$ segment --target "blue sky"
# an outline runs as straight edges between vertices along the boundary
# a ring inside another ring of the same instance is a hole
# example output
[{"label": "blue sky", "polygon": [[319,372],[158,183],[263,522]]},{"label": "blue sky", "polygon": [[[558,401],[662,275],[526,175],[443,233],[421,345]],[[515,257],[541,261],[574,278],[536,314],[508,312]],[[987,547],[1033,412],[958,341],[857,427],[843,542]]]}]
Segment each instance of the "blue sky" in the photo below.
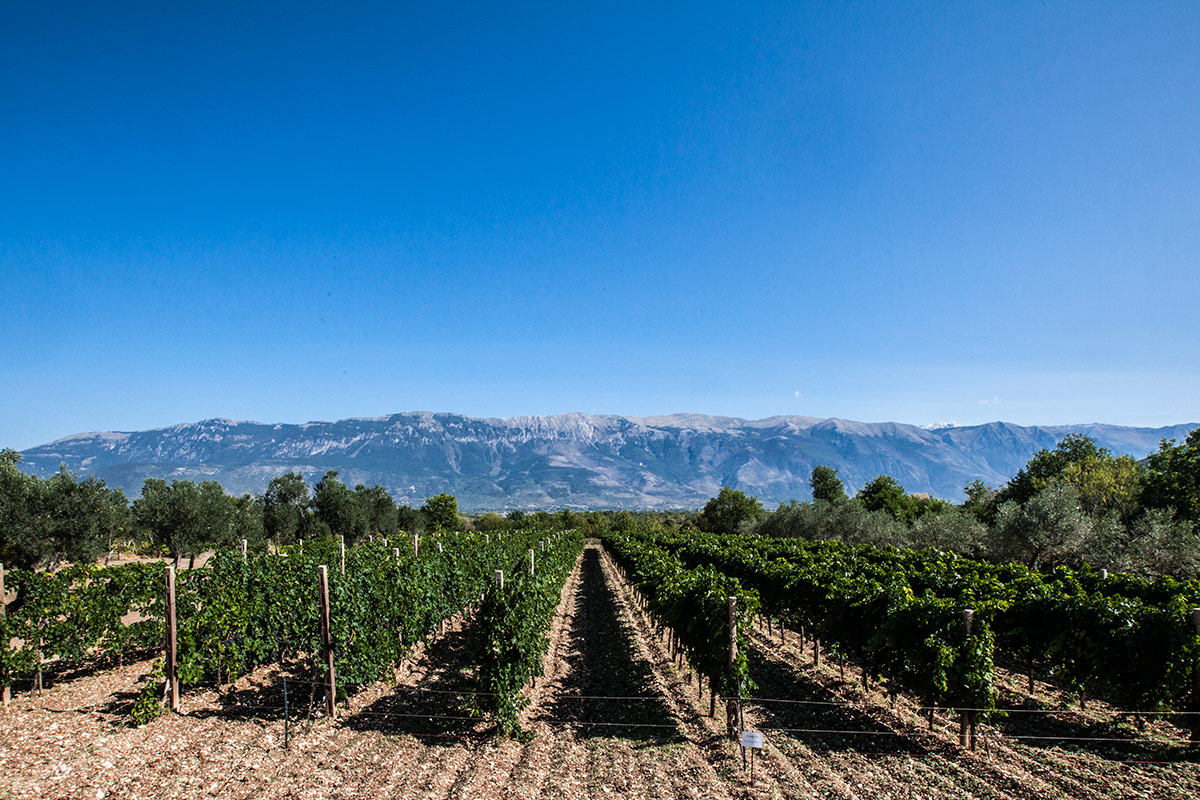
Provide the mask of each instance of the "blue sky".
[{"label": "blue sky", "polygon": [[630,4],[290,3],[17,3],[0,6],[0,446],[23,448],[82,430],[141,429],[217,416],[287,422],[431,409],[489,416],[589,411],[640,415],[692,411],[750,417],[792,413],[873,421],[1162,424],[1200,421],[1200,314],[1200,6],[1194,3],[743,3]]}]

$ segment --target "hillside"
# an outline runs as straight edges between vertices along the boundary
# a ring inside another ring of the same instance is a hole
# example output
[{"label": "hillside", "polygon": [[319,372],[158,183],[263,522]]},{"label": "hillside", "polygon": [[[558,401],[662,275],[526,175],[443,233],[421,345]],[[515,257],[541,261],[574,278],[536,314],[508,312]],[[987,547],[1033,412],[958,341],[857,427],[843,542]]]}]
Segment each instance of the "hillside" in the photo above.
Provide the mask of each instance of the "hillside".
[{"label": "hillside", "polygon": [[971,426],[933,427],[789,416],[753,420],[692,414],[651,417],[582,414],[481,419],[448,413],[414,412],[377,417],[297,424],[276,424],[216,419],[146,431],[81,433],[23,451],[23,467],[45,476],[64,464],[82,476],[95,475],[136,497],[146,477],[219,481],[230,493],[261,492],[273,476],[296,469],[313,481],[332,468],[348,483],[382,484],[401,502],[415,503],[443,491],[457,495],[464,510],[560,508],[697,508],[726,484],[756,495],[769,505],[810,496],[807,480],[815,464],[835,466],[851,492],[879,474],[891,474],[909,490],[959,501],[964,485],[977,479],[996,486],[1009,479],[1038,449],[1051,447],[1067,433],[1085,433],[1115,453],[1144,457],[1164,438],[1182,439],[1196,424],[1143,429],[1099,424],[1025,427],[1002,422]]}]

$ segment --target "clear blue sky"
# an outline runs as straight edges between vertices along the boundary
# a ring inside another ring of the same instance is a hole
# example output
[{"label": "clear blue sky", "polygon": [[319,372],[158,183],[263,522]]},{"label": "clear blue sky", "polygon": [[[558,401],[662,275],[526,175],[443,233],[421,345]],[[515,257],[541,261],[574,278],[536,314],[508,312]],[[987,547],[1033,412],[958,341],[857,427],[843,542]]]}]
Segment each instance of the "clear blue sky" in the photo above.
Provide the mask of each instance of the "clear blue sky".
[{"label": "clear blue sky", "polygon": [[586,411],[642,415],[688,410],[753,418],[790,413],[876,421],[1161,424],[1200,421],[1200,3],[616,3],[474,4],[440,3],[3,3],[0,15],[0,446],[23,448],[78,431],[147,428],[217,416],[291,422],[426,409],[492,416]]}]

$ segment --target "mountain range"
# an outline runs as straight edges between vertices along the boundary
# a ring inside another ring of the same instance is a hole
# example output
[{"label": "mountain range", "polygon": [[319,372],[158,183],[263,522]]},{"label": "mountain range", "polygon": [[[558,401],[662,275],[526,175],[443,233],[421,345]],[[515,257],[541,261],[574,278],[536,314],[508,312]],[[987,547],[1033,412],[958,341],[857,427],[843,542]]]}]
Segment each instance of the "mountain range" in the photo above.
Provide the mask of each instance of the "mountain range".
[{"label": "mountain range", "polygon": [[80,433],[22,452],[22,467],[45,476],[65,465],[81,477],[96,476],[136,498],[146,477],[219,481],[229,493],[261,493],[273,476],[296,469],[312,483],[333,469],[346,484],[381,484],[400,502],[415,505],[442,491],[456,495],[463,511],[612,508],[655,509],[700,507],[725,484],[757,496],[767,505],[811,496],[808,479],[815,464],[835,466],[850,493],[880,474],[891,475],[908,490],[960,501],[964,486],[977,479],[995,487],[1005,482],[1040,448],[1051,448],[1067,433],[1084,433],[1114,453],[1143,457],[1157,449],[1161,438],[1182,440],[1197,424],[1142,428],[1097,424],[1029,427],[1000,422],[969,426],[942,423],[925,427],[896,423],[869,423],[798,416],[778,416],[755,420],[695,414],[643,417],[575,413],[507,418],[473,418],[451,413],[411,412],[378,417],[298,424],[276,424],[217,419],[137,432]]}]

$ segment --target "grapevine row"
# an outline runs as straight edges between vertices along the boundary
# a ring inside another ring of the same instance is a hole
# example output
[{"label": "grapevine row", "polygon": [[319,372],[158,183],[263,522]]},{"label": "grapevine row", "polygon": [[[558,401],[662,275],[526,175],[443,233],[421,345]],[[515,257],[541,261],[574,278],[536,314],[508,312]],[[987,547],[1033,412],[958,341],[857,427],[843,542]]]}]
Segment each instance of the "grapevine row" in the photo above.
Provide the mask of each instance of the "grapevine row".
[{"label": "grapevine row", "polygon": [[584,536],[578,532],[567,532],[543,540],[541,550],[531,550],[532,561],[504,574],[503,580],[494,581],[486,593],[476,619],[484,632],[485,642],[479,672],[485,691],[479,695],[484,710],[494,715],[499,733],[505,736],[521,735],[518,716],[529,700],[521,695],[523,686],[542,672],[542,658],[549,644],[547,632],[567,578],[575,568],[584,545]]},{"label": "grapevine row", "polygon": [[[534,531],[514,531],[501,534],[443,533],[420,539],[418,547],[391,548],[382,540],[362,544],[344,552],[334,538],[312,540],[278,555],[222,550],[204,567],[179,574],[176,592],[178,683],[184,688],[206,682],[226,683],[261,665],[299,659],[316,675],[321,648],[316,578],[318,565],[333,565],[329,571],[333,660],[342,686],[368,683],[387,675],[413,644],[484,594],[496,569],[511,569],[542,534]],[[54,658],[72,661],[161,647],[164,635],[163,565],[146,563],[106,567],[76,566],[55,573],[12,570],[6,574],[7,586],[18,598],[7,615],[0,615],[0,685],[9,686],[13,680],[40,670],[43,662]]]},{"label": "grapevine row", "polygon": [[[670,535],[655,540],[691,565],[713,565],[760,591],[767,614],[805,628],[843,654],[855,654],[874,675],[887,678],[892,688],[913,691],[927,704],[990,710],[995,701],[993,656],[996,651],[1017,662],[1037,663],[1045,676],[1080,694],[1101,695],[1125,711],[1194,711],[1193,682],[1200,646],[1190,609],[1195,602],[1192,584],[1167,581],[1148,583],[1122,576],[1104,577],[1090,570],[1078,574],[1062,568],[1043,574],[1014,565],[983,564],[934,551],[918,552],[830,542],[818,543],[719,535]],[[971,634],[967,636],[963,611],[974,610]]]},{"label": "grapevine row", "polygon": [[[610,532],[601,540],[627,579],[639,590],[651,615],[670,630],[692,666],[710,681],[710,697],[740,698],[753,685],[748,672],[746,631],[759,607],[759,596],[753,587],[745,588],[739,580],[710,567],[689,568],[675,555],[644,535]],[[735,645],[731,660],[729,598],[735,601],[733,632]]]}]

